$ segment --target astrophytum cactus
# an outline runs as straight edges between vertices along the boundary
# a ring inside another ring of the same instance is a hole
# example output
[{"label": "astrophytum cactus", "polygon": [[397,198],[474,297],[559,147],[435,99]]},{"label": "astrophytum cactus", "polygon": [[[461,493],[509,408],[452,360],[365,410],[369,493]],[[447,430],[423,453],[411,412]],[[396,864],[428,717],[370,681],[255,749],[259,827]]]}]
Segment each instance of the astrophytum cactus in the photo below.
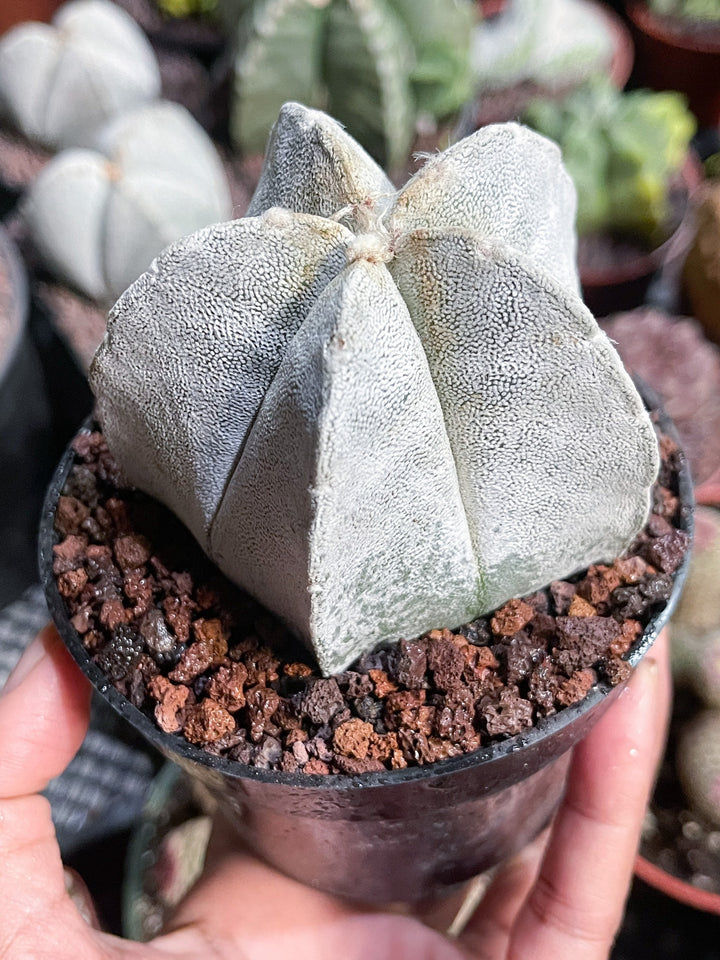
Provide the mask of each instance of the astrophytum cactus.
[{"label": "astrophytum cactus", "polygon": [[0,112],[27,138],[52,150],[73,146],[89,146],[98,128],[109,120],[160,95],[160,76],[157,61],[148,40],[129,15],[108,0],[76,0],[61,7],[51,24],[28,22],[11,29],[0,40]]},{"label": "astrophytum cactus", "polygon": [[219,568],[287,622],[312,647],[324,673],[336,671],[379,642],[459,623],[588,564],[620,553],[645,521],[657,465],[657,446],[651,423],[615,352],[578,297],[574,261],[574,192],[554,144],[515,124],[486,128],[431,159],[399,193],[350,137],[326,115],[290,103],[283,108],[269,144],[264,172],[247,218],[208,228],[166,250],[116,304],[90,374],[105,435],[129,481],[166,503],[181,517]]},{"label": "astrophytum cactus", "polygon": [[150,265],[154,257],[168,244],[204,226],[231,216],[232,207],[225,173],[211,140],[185,108],[167,101],[158,101],[114,120],[99,133],[96,150],[77,149],[64,151],[51,160],[32,184],[22,209],[32,243],[48,271],[94,300],[108,305]]}]

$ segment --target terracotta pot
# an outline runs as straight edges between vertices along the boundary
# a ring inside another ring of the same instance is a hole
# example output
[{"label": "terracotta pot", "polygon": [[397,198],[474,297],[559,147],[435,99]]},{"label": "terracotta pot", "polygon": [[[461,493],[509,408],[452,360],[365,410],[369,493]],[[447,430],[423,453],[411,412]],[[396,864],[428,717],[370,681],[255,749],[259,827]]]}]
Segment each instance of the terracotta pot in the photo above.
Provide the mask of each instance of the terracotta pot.
[{"label": "terracotta pot", "polygon": [[685,210],[678,226],[663,244],[652,250],[627,259],[621,264],[599,270],[580,267],[580,272],[583,300],[596,317],[603,317],[616,312],[631,310],[643,304],[653,279],[661,270],[666,274],[664,281],[666,285],[679,285],[679,272],[692,240],[692,228],[687,219],[691,195],[702,179],[701,167],[694,155],[689,153],[678,178],[685,195]]},{"label": "terracotta pot", "polygon": [[508,5],[508,0],[476,0],[477,6],[479,7],[482,19],[486,20],[492,18],[501,14]]},{"label": "terracotta pot", "polygon": [[[149,742],[207,788],[233,822],[242,840],[253,852],[284,873],[314,887],[363,902],[415,901],[446,892],[520,850],[549,822],[562,796],[571,748],[586,735],[621,689],[599,681],[584,700],[540,721],[533,729],[470,754],[419,767],[354,776],[317,776],[268,771],[210,755],[177,734],[167,734],[114,688],[89,655],[71,622],[52,573],[55,507],[75,457],[70,447],[57,468],[46,499],[40,531],[40,569],[50,611],[70,652],[98,691]],[[673,609],[687,568],[688,557],[676,574],[671,598],[649,623],[627,658],[634,667],[648,650]],[[679,478],[683,528],[692,534],[692,484],[686,464]],[[663,415],[660,426],[671,433],[670,421]]]},{"label": "terracotta pot", "polygon": [[686,95],[691,109],[702,126],[713,127],[720,125],[720,25],[708,25],[701,28],[693,25],[683,30],[683,19],[656,16],[643,1],[635,0],[627,4],[627,14],[632,26],[636,54],[634,76],[638,84],[658,90],[677,90]]},{"label": "terracotta pot", "polygon": [[16,24],[27,20],[42,21],[48,22],[60,5],[61,0],[4,0],[0,7],[0,34]]},{"label": "terracotta pot", "polygon": [[652,862],[638,855],[635,862],[635,872],[638,877],[650,886],[673,899],[702,911],[720,915],[720,894],[700,889],[668,873]]}]

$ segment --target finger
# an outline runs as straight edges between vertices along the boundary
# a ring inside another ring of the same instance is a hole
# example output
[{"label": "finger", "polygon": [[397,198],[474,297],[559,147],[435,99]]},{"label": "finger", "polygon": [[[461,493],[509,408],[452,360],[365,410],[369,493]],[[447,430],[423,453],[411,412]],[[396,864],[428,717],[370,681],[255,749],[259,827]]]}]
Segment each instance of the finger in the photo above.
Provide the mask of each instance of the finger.
[{"label": "finger", "polygon": [[571,955],[575,960],[606,960],[622,916],[647,801],[653,782],[669,707],[662,640],[657,652],[661,659],[647,657],[636,670],[630,682],[584,742],[575,749],[566,794],[556,818],[537,882],[517,916],[506,956],[515,960],[531,956],[540,960]]},{"label": "finger", "polygon": [[66,766],[82,740],[87,724],[89,689],[52,628],[47,628],[32,642],[0,695],[0,885],[0,957],[70,956],[63,948],[72,943],[74,956],[88,930],[67,895],[65,878],[47,801],[35,793]]},{"label": "finger", "polygon": [[470,952],[474,960],[500,960],[506,956],[509,941],[517,915],[537,878],[541,861],[548,839],[548,832],[546,831],[500,868],[459,938],[459,942]]},{"label": "finger", "polygon": [[2,760],[0,764],[0,798],[6,799],[35,793],[45,788],[48,782],[65,768],[81,743],[87,728],[90,692],[89,686],[67,652],[54,628],[48,625],[32,642],[8,680],[0,695],[0,743],[2,747]]},{"label": "finger", "polygon": [[274,960],[291,956],[295,960],[363,960],[368,957],[378,960],[464,960],[464,955],[440,934],[410,917],[361,909],[284,876],[238,847],[237,837],[224,825],[213,834],[207,873],[182,904],[172,922],[173,931],[153,941],[151,946],[172,955],[183,951],[194,956],[233,957],[242,956],[243,960]]}]

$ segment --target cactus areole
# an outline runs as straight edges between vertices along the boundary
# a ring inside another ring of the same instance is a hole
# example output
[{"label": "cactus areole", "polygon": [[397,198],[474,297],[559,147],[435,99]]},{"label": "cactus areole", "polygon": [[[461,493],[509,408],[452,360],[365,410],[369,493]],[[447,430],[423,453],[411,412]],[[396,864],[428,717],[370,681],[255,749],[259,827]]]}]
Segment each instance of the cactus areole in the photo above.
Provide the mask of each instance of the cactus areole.
[{"label": "cactus areole", "polygon": [[515,123],[488,127],[432,158],[398,193],[367,154],[328,116],[291,103],[284,106],[270,138],[261,180],[247,217],[207,228],[167,248],[117,302],[90,374],[107,442],[131,483],[162,501],[178,515],[223,572],[287,622],[312,648],[324,673],[336,672],[378,643],[465,621],[581,568],[621,553],[645,523],[659,460],[652,424],[615,351],[579,298],[575,262],[575,193],[554,144]]}]

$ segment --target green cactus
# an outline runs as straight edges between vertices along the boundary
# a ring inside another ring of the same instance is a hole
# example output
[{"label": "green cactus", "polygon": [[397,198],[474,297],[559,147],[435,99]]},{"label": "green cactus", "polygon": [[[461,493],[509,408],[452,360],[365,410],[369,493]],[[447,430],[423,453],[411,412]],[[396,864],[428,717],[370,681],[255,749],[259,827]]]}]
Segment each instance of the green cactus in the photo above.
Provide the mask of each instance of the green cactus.
[{"label": "green cactus", "polygon": [[525,122],[560,145],[566,167],[575,181],[578,193],[578,234],[583,235],[597,231],[606,231],[638,237],[652,247],[666,239],[671,210],[669,197],[670,181],[681,170],[696,124],[680,93],[637,90],[627,93],[618,92],[607,80],[598,78],[584,85],[559,103],[549,99],[538,99],[528,104],[523,117]]},{"label": "green cactus", "polygon": [[696,533],[695,548],[682,594],[670,626],[673,675],[678,682],[689,685],[707,706],[720,708],[720,510],[701,506],[696,508]]},{"label": "green cactus", "polygon": [[291,97],[312,107],[326,107],[380,163],[391,170],[404,162],[412,144],[417,118],[424,113],[439,118],[452,114],[470,96],[469,44],[476,11],[470,0],[221,0],[221,14],[226,24],[235,28],[237,40],[234,92],[230,126],[232,138],[241,152],[262,152],[281,105]]},{"label": "green cactus", "polygon": [[480,23],[474,31],[471,49],[471,66],[474,88],[480,96],[486,91],[502,89],[526,82],[552,88],[565,88],[607,70],[613,55],[613,37],[602,10],[581,0],[511,0],[505,12],[490,23]]},{"label": "green cactus", "polygon": [[101,304],[109,304],[150,265],[151,261],[167,244],[203,226],[232,215],[227,181],[216,150],[204,131],[182,106],[166,101],[158,101],[112,121],[98,133],[97,150],[65,150],[48,163],[29,189],[22,211],[32,242],[47,270]]},{"label": "green cactus", "polygon": [[275,127],[249,217],[206,229],[169,248],[116,304],[90,374],[107,442],[130,481],[174,509],[222,570],[292,626],[312,647],[324,672],[336,672],[378,642],[465,620],[624,549],[645,521],[659,457],[653,427],[618,356],[579,298],[575,264],[574,191],[554,144],[515,124],[488,127],[432,158],[398,193],[367,154],[329,116],[287,103]]},{"label": "green cactus", "polygon": [[720,0],[648,0],[650,8],[657,14],[681,17],[687,19],[716,21],[720,20]]},{"label": "green cactus", "polygon": [[101,126],[119,115],[156,99],[160,93],[160,74],[156,58],[146,37],[130,16],[109,0],[75,0],[59,9],[51,25],[33,22],[18,25],[0,38],[0,113],[27,138],[52,150],[90,146]]}]

